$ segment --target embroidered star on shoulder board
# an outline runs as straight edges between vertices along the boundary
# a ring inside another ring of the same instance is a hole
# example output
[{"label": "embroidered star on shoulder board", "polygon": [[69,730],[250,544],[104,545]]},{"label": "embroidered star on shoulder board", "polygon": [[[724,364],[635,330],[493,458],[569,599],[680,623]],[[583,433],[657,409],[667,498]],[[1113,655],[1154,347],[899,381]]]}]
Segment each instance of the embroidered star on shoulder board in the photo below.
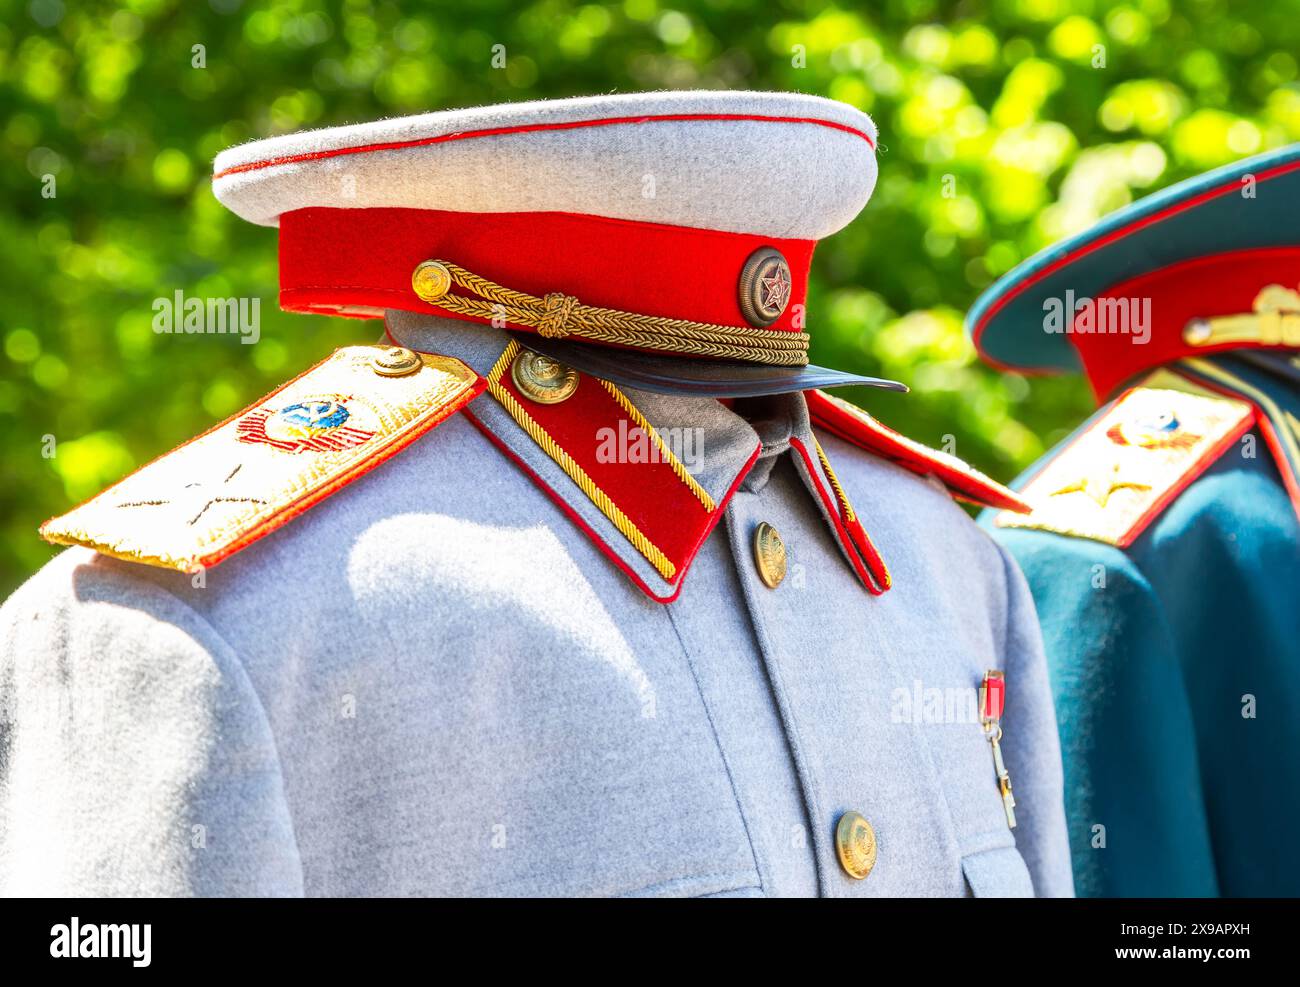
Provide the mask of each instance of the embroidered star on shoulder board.
[{"label": "embroidered star on shoulder board", "polygon": [[1097,503],[1101,507],[1106,507],[1112,494],[1118,491],[1134,491],[1143,492],[1151,490],[1150,484],[1121,477],[1121,467],[1119,463],[1114,463],[1108,468],[1102,468],[1082,476],[1076,480],[1052,492],[1052,496],[1059,496],[1072,493],[1083,493]]}]

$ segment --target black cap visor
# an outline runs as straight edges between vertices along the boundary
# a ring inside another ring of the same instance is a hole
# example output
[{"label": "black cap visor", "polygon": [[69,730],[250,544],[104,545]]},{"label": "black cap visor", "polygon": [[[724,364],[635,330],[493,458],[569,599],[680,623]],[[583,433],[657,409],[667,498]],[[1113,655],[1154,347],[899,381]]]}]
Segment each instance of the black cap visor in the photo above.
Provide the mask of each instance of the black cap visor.
[{"label": "black cap visor", "polygon": [[815,366],[779,367],[737,362],[659,355],[545,338],[532,333],[511,333],[521,345],[580,371],[625,387],[649,392],[720,398],[757,396],[850,386],[865,386],[906,393],[908,387],[900,382],[857,375]]}]

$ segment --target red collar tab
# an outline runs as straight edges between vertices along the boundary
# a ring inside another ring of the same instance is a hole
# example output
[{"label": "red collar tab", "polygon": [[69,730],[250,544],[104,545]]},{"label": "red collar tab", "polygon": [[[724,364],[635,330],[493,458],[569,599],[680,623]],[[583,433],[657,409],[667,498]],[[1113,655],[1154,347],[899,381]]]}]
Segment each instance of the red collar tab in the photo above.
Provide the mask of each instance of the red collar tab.
[{"label": "red collar tab", "polygon": [[[453,312],[421,300],[411,287],[412,272],[426,260],[440,257],[502,286],[540,298],[559,291],[588,305],[644,315],[780,333],[802,333],[809,267],[816,241],[777,238],[557,212],[474,213],[396,208],[343,209],[308,208],[285,213],[280,220],[281,307],[290,311],[378,318],[389,308],[486,323],[493,320]],[[753,279],[769,272],[763,251],[777,251],[784,260],[789,284],[776,293]],[[536,332],[534,326],[513,324],[502,318],[497,327]]]},{"label": "red collar tab", "polygon": [[511,340],[486,376],[487,388],[495,402],[465,412],[494,443],[529,475],[596,545],[648,595],[659,602],[670,602],[678,596],[687,570],[761,450],[757,443],[751,452],[739,448],[709,453],[732,468],[715,470],[703,483],[691,473],[666,439],[615,384],[569,370],[563,398],[551,404],[521,390],[520,380],[531,381],[538,368],[529,361],[540,361],[550,370],[554,365]]},{"label": "red collar tab", "polygon": [[[697,402],[688,420],[699,424],[660,431],[617,385],[582,373],[560,366],[510,340],[485,375],[491,398],[465,410],[466,416],[551,499],[609,560],[651,598],[661,603],[676,600],[691,564],[763,450],[758,436],[718,402]],[[878,595],[891,588],[891,576],[805,419],[800,436],[790,438],[796,465],[831,526],[854,573],[870,593]],[[707,467],[694,474],[688,464],[696,455],[707,461]]]},{"label": "red collar tab", "polygon": [[1069,340],[1078,352],[1095,394],[1103,400],[1136,375],[1184,358],[1243,348],[1300,348],[1300,297],[1295,290],[1300,280],[1300,247],[1250,249],[1206,256],[1175,264],[1123,281],[1093,299],[1077,299]]},{"label": "red collar tab", "polygon": [[820,500],[823,513],[837,536],[842,552],[865,589],[873,595],[882,595],[892,587],[892,577],[885,561],[868,534],[834,471],[824,449],[814,436],[811,441],[815,452],[815,458],[804,441],[797,437],[791,437],[791,446],[798,455],[796,465],[811,490]]},{"label": "red collar tab", "polygon": [[805,392],[813,424],[857,446],[891,461],[918,475],[935,475],[960,499],[978,505],[1029,513],[1032,507],[1018,495],[952,455],[921,445],[882,424],[856,406],[819,390]]}]

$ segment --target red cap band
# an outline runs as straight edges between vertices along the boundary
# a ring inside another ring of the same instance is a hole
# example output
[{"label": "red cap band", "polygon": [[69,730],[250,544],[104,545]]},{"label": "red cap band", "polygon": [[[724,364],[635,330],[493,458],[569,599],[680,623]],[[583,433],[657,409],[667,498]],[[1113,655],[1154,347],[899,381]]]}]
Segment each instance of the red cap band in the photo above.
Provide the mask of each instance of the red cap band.
[{"label": "red cap band", "polygon": [[[1097,297],[1086,310],[1092,323],[1088,331],[1082,331],[1083,312],[1075,312],[1070,337],[1096,395],[1102,400],[1139,373],[1190,356],[1243,348],[1258,348],[1259,344],[1239,340],[1196,347],[1184,339],[1184,328],[1194,319],[1250,313],[1261,288],[1273,283],[1294,289],[1300,280],[1300,248],[1280,247],[1255,249],[1208,255],[1161,268],[1119,283]],[[1122,321],[1108,314],[1106,302],[1122,303],[1109,311],[1125,313]],[[1148,314],[1150,324],[1139,324]]]},{"label": "red cap band", "polygon": [[776,238],[564,213],[465,213],[395,208],[348,209],[308,208],[283,214],[280,229],[280,304],[285,310],[376,318],[389,308],[461,318],[420,300],[411,288],[411,273],[420,262],[436,258],[450,261],[503,286],[540,297],[555,291],[574,296],[583,304],[643,314],[740,327],[747,325],[739,304],[739,279],[747,258],[761,247],[774,247],[783,254],[791,270],[791,296],[785,311],[768,329],[774,332],[802,332],[809,266],[816,241]]}]

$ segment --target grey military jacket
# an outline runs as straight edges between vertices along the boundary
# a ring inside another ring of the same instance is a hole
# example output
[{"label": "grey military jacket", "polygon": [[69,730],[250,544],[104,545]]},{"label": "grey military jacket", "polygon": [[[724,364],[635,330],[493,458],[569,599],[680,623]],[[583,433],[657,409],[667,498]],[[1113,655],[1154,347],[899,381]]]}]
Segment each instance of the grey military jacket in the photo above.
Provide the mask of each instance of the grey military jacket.
[{"label": "grey military jacket", "polygon": [[[686,429],[702,440],[687,469],[717,505],[716,521],[672,586],[501,401],[486,393],[409,447],[198,578],[70,547],[31,579],[0,610],[0,890],[9,895],[657,895],[724,896],[1067,895],[1072,893],[1057,737],[1034,609],[1019,571],[938,484],[813,428],[803,395],[770,398],[740,414],[715,400],[626,392],[627,401],[662,435]],[[869,594],[846,559],[823,495],[828,477],[807,453],[818,441],[893,575],[888,593]],[[390,312],[389,333],[404,346],[456,356],[485,376],[501,353],[506,335],[485,327]],[[1017,827],[1009,828],[987,734],[971,711],[986,670],[1006,671],[1002,750],[1015,788]],[[849,810],[862,814],[875,831],[876,863],[865,880],[848,876],[837,853],[836,822]],[[769,589],[756,564],[752,531],[763,521],[778,531],[788,558],[786,578]]]}]

